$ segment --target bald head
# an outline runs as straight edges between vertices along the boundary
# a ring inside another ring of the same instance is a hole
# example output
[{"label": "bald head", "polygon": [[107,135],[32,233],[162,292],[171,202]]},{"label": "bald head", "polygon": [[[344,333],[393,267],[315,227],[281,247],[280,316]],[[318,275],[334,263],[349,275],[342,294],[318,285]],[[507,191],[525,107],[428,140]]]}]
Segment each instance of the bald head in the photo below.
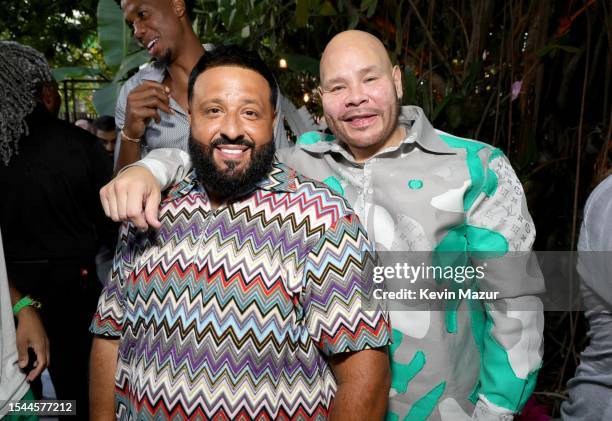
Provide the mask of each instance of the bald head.
[{"label": "bald head", "polygon": [[358,161],[365,161],[384,148],[399,144],[405,131],[398,125],[399,103],[402,95],[401,72],[398,66],[392,65],[386,50],[381,41],[372,35],[362,31],[350,30],[338,34],[326,46],[320,62],[320,93],[325,118],[328,126],[338,140],[346,145]]},{"label": "bald head", "polygon": [[378,66],[391,74],[393,67],[385,47],[378,38],[366,32],[357,30],[348,30],[339,33],[331,39],[325,48],[320,61],[320,78],[323,81],[328,73],[329,66],[333,63],[340,64],[356,54],[362,56],[372,64]]}]

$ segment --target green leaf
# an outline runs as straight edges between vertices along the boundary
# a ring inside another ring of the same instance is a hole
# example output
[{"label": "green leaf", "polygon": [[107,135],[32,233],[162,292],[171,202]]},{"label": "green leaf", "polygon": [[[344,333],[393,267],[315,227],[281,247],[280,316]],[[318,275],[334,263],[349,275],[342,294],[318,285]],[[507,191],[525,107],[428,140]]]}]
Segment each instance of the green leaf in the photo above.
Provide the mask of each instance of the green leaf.
[{"label": "green leaf", "polygon": [[318,75],[319,71],[319,60],[315,59],[311,57],[297,54],[289,54],[285,56],[290,69],[296,71],[303,71],[311,73],[313,75]]},{"label": "green leaf", "polygon": [[538,50],[536,53],[540,58],[544,57],[550,53],[554,48],[554,45],[552,44],[548,44],[550,45],[547,45]]},{"label": "green leaf", "polygon": [[320,11],[320,15],[323,16],[336,16],[337,12],[334,8],[330,1],[325,1],[322,5]]},{"label": "green leaf", "polygon": [[405,82],[404,87],[404,103],[412,104],[416,103],[417,78],[412,70],[407,66],[404,71]]},{"label": "green leaf", "polygon": [[355,11],[352,8],[350,11],[350,19],[347,30],[348,29],[355,29],[357,25],[359,22],[360,15]]},{"label": "green leaf", "polygon": [[[448,95],[443,98],[443,99],[435,108],[432,114],[432,121],[434,121],[440,113],[448,104],[454,97],[454,95]],[[457,126],[452,126],[455,127]]]},{"label": "green leaf", "polygon": [[113,81],[115,82],[119,82],[132,70],[138,67],[147,62],[150,58],[148,52],[144,50],[142,50],[125,57],[115,75]]},{"label": "green leaf", "polygon": [[582,50],[580,48],[568,45],[560,45],[554,42],[547,45],[538,50],[536,53],[540,58],[550,55],[554,58],[555,53],[559,50],[565,51],[574,54],[578,53]]},{"label": "green leaf", "polygon": [[451,127],[455,130],[461,124],[462,120],[462,108],[460,104],[455,103],[448,106],[446,110],[448,121]]},{"label": "green leaf", "polygon": [[564,51],[571,53],[578,53],[582,50],[580,48],[566,45],[561,45],[557,47]]},{"label": "green leaf", "polygon": [[363,11],[367,11],[365,15],[369,18],[373,15],[376,9],[377,5],[377,0],[362,0],[360,10]]},{"label": "green leaf", "polygon": [[97,76],[102,74],[101,70],[96,68],[76,67],[60,67],[58,68],[52,69],[52,73],[55,79],[59,82],[68,79],[80,77],[85,76]]},{"label": "green leaf", "polygon": [[296,10],[296,14],[295,18],[297,27],[300,28],[306,27],[308,23],[309,13],[309,0],[297,0]]},{"label": "green leaf", "polygon": [[95,108],[98,115],[109,115],[113,116],[115,112],[115,107],[119,93],[120,89],[120,85],[114,82],[112,82],[103,88],[99,89],[93,93],[93,103]]},{"label": "green leaf", "polygon": [[106,64],[114,71],[119,67],[124,58],[132,52],[136,51],[138,47],[132,38],[131,32],[124,21],[123,14],[120,8],[114,0],[100,0],[98,4],[97,16],[98,28],[98,34],[104,57]]}]

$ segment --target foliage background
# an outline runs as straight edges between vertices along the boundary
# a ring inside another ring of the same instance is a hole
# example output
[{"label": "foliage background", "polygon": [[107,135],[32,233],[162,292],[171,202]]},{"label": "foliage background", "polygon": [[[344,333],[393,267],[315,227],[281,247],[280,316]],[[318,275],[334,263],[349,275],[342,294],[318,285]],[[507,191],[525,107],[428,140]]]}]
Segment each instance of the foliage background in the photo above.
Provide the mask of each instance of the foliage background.
[{"label": "foliage background", "polygon": [[[315,116],[322,113],[314,91],[317,84],[318,58],[326,42],[337,32],[351,27],[369,31],[383,40],[394,62],[402,66],[404,73],[404,103],[420,105],[436,127],[460,136],[482,140],[501,148],[510,158],[526,188],[531,211],[538,230],[536,250],[566,250],[575,248],[583,204],[591,189],[611,170],[612,124],[610,76],[612,72],[612,20],[609,2],[593,0],[502,0],[498,1],[480,0],[290,0],[195,0],[193,25],[203,42],[218,44],[238,43],[258,51],[275,71],[284,92],[299,106],[306,105]],[[21,0],[4,2],[0,22],[0,38],[17,40],[43,51],[53,66],[65,68],[55,75],[69,77],[79,74],[73,67],[87,67],[89,73],[116,83],[108,85],[108,95],[145,60],[126,40],[127,32],[112,0],[61,1]],[[585,324],[580,313],[547,313],[545,362],[537,389],[538,398],[556,411],[585,342]],[[278,66],[281,59],[288,61],[287,69]],[[105,99],[112,110],[112,96]]]}]

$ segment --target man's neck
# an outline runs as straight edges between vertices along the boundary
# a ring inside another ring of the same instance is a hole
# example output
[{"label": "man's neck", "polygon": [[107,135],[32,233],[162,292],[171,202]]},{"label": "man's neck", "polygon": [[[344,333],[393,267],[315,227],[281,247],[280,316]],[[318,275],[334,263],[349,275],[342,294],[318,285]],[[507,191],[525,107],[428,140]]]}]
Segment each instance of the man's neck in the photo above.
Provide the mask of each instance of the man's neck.
[{"label": "man's neck", "polygon": [[183,76],[189,76],[194,66],[204,53],[204,48],[198,38],[192,33],[183,41],[177,50],[175,60],[171,63],[167,69],[167,71],[173,79],[179,79]]},{"label": "man's neck", "polygon": [[183,109],[187,111],[187,89],[189,76],[194,66],[204,53],[204,48],[195,34],[191,33],[179,48],[175,59],[166,70],[167,74],[163,82],[170,88],[170,93]]}]

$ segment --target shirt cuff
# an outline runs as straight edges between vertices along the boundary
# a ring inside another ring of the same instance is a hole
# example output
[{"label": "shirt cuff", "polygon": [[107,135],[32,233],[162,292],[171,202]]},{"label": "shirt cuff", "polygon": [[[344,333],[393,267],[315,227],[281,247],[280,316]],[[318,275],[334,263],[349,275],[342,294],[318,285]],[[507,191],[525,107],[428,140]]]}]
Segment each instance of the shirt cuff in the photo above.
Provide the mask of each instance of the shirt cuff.
[{"label": "shirt cuff", "polygon": [[499,406],[492,403],[483,395],[479,395],[479,399],[474,410],[472,417],[472,421],[512,421],[514,417],[514,413],[510,410]]}]

